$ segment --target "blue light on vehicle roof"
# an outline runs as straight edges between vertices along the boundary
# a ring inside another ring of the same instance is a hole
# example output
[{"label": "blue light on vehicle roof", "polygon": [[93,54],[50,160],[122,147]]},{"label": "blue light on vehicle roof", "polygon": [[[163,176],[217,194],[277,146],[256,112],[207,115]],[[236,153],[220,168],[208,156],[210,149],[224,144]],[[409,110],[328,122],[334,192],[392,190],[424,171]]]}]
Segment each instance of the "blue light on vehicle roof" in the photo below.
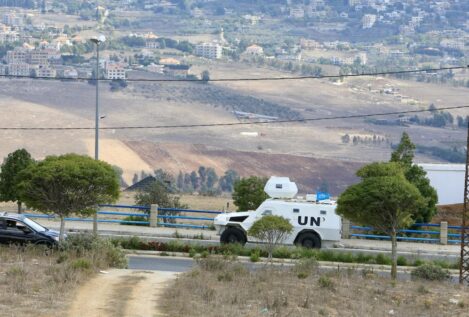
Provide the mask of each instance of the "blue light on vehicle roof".
[{"label": "blue light on vehicle roof", "polygon": [[316,196],[317,201],[326,200],[330,199],[330,194],[325,192],[318,192],[317,191]]}]

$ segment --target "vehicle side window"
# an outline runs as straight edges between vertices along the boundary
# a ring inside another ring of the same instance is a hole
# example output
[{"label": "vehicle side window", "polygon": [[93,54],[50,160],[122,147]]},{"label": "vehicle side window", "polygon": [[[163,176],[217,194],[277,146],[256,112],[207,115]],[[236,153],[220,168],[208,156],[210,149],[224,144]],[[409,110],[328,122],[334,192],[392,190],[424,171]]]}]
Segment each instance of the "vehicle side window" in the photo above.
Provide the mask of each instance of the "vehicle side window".
[{"label": "vehicle side window", "polygon": [[272,215],[272,210],[264,210],[262,213],[263,217],[265,215]]},{"label": "vehicle side window", "polygon": [[5,220],[2,218],[0,218],[0,230],[4,230],[5,228]]},{"label": "vehicle side window", "polygon": [[18,222],[14,220],[6,219],[6,228],[8,231],[15,232],[19,232],[24,233],[24,231],[19,228],[24,227],[25,227],[25,224],[21,223],[23,222]]}]

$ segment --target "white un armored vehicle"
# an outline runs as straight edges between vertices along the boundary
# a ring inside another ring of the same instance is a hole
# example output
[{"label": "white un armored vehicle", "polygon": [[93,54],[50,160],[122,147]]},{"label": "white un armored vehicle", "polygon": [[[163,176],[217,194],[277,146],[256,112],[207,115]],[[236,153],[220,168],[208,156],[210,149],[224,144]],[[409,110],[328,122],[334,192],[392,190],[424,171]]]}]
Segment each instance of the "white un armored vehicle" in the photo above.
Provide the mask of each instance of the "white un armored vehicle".
[{"label": "white un armored vehicle", "polygon": [[281,216],[289,220],[293,227],[292,234],[285,239],[284,244],[293,244],[311,248],[320,248],[323,241],[339,241],[341,237],[341,218],[335,213],[336,203],[328,198],[321,201],[320,195],[307,195],[304,199],[300,197],[295,197],[298,191],[296,184],[287,177],[271,177],[265,186],[264,190],[271,198],[265,201],[254,211],[227,213],[218,215],[214,220],[214,224],[222,243],[239,243],[244,245],[247,242],[262,242],[248,236],[247,232],[254,222],[265,215],[274,215]]}]

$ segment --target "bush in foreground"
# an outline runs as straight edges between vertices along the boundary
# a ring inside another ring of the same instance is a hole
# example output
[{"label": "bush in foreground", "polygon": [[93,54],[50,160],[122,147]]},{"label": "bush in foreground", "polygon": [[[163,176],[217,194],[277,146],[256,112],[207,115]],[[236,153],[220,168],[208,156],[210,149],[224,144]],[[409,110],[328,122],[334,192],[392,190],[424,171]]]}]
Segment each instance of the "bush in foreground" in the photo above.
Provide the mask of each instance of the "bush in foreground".
[{"label": "bush in foreground", "polygon": [[440,281],[447,280],[450,278],[450,274],[448,270],[434,264],[427,263],[418,267],[412,271],[411,275],[413,279],[420,279],[434,281]]}]

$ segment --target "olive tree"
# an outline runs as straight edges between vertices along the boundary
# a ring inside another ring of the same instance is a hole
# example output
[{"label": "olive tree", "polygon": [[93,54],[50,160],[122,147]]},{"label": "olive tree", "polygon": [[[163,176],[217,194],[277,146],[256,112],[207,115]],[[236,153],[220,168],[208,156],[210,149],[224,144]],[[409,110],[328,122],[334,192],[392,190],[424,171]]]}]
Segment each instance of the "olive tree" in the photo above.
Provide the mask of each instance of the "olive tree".
[{"label": "olive tree", "polygon": [[[146,186],[142,189],[138,191],[135,197],[135,202],[137,205],[150,207],[152,204],[156,204],[160,207],[166,208],[187,209],[189,206],[180,202],[180,197],[176,195],[172,194],[172,188],[168,185],[159,179],[158,179]],[[179,213],[178,212],[172,211],[160,211],[159,214],[163,216],[173,216]],[[162,218],[164,223],[176,223],[175,219],[171,218]]]},{"label": "olive tree", "polygon": [[24,149],[19,149],[9,154],[5,159],[1,166],[0,179],[0,201],[16,201],[18,208],[18,213],[21,213],[22,207],[22,202],[17,192],[18,174],[30,165],[34,163],[34,161],[28,151]]},{"label": "olive tree", "polygon": [[272,260],[272,254],[274,249],[285,240],[286,237],[292,232],[293,228],[292,224],[286,219],[280,216],[271,215],[267,215],[254,222],[250,229],[249,229],[247,234],[265,243],[265,247],[268,254],[268,258],[271,263]]},{"label": "olive tree", "polygon": [[339,196],[336,212],[340,215],[356,223],[366,226],[371,226],[377,229],[385,232],[391,236],[392,248],[392,264],[391,275],[394,280],[397,276],[397,236],[398,230],[412,224],[415,211],[420,209],[425,203],[424,199],[417,188],[405,178],[404,171],[400,164],[396,163],[372,163],[361,168],[356,174],[362,179],[358,184],[353,185],[349,187]]},{"label": "olive tree", "polygon": [[42,161],[28,167],[20,173],[18,187],[20,198],[29,206],[41,212],[58,215],[61,221],[60,230],[60,240],[63,240],[65,225],[65,217],[74,214],[85,216],[95,213],[98,204],[111,203],[117,200],[119,196],[119,180],[112,166],[102,161],[98,161],[86,156],[74,154],[67,154],[60,156],[48,156]]}]

